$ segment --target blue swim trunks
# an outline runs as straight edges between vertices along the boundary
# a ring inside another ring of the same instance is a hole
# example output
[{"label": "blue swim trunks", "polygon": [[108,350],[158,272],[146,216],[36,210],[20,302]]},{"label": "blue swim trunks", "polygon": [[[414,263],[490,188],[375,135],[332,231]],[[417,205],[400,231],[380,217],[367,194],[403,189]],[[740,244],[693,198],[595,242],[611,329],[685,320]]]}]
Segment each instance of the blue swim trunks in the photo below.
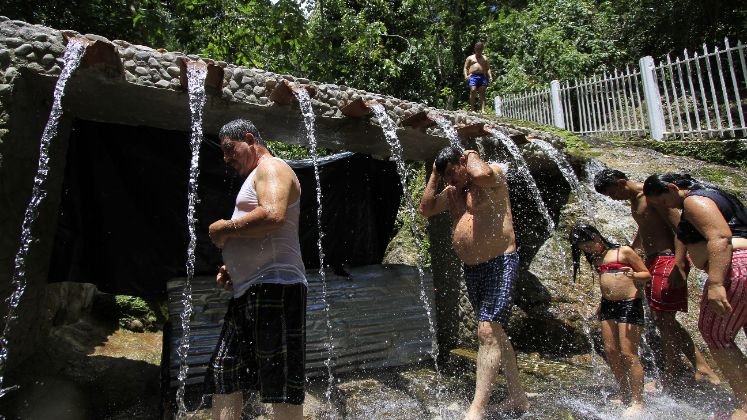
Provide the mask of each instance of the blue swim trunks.
[{"label": "blue swim trunks", "polygon": [[518,274],[519,258],[518,251],[498,256],[486,262],[474,265],[464,265],[464,270],[467,289],[470,302],[477,316],[479,321],[496,321],[505,326],[511,316],[513,288]]},{"label": "blue swim trunks", "polygon": [[487,86],[488,84],[488,77],[484,74],[482,74],[472,73],[469,78],[469,82],[468,82],[470,87],[477,86],[475,87]]}]

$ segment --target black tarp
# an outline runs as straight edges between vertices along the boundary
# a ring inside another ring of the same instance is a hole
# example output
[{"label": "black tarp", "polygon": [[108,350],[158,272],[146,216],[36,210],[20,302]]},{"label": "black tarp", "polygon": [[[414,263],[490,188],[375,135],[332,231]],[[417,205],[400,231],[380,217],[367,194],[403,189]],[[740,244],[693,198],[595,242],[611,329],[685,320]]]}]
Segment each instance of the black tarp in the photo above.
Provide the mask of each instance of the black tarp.
[{"label": "black tarp", "polygon": [[[74,125],[69,143],[62,200],[50,269],[49,282],[72,281],[94,283],[101,291],[147,297],[165,294],[165,283],[171,278],[186,276],[186,253],[189,237],[187,226],[187,188],[190,158],[189,133],[91,122],[78,120]],[[327,266],[379,264],[391,237],[402,192],[394,164],[362,155],[348,153],[320,160],[325,262]],[[221,262],[220,253],[209,241],[207,229],[211,222],[231,215],[235,196],[243,181],[224,165],[220,148],[204,141],[200,153],[198,188],[197,225],[198,239],[195,254],[195,275],[213,275]],[[307,268],[318,268],[316,183],[311,160],[290,162],[302,183],[301,214],[299,229],[303,258]]]}]

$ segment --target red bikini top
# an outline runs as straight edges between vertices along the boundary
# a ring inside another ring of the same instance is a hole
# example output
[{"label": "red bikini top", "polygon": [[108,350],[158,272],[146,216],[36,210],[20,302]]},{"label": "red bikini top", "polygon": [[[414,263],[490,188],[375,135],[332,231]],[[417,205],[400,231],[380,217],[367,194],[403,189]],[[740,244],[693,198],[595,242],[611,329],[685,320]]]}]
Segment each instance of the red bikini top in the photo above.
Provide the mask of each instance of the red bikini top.
[{"label": "red bikini top", "polygon": [[620,249],[617,247],[617,261],[612,263],[603,264],[597,267],[598,274],[603,274],[609,272],[618,272],[623,271],[623,268],[627,267],[632,269],[631,265],[620,263],[619,260],[619,253]]}]

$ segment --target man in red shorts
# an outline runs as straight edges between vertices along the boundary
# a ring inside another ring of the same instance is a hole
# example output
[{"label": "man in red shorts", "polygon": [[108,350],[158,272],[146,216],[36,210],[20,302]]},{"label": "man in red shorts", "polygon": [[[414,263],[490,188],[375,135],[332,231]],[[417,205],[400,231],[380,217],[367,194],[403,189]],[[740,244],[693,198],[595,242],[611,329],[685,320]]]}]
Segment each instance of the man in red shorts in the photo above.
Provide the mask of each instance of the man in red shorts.
[{"label": "man in red shorts", "polygon": [[646,287],[647,300],[662,339],[664,365],[662,381],[665,388],[670,388],[675,377],[680,352],[684,353],[695,368],[695,379],[716,385],[721,382],[694,344],[690,335],[676,319],[676,312],[687,312],[688,294],[686,282],[689,266],[685,257],[684,249],[676,244],[673,228],[679,223],[680,212],[671,209],[665,214],[652,206],[648,206],[643,191],[643,183],[629,180],[623,172],[606,168],[595,176],[594,184],[597,192],[616,200],[626,200],[630,202],[632,216],[639,228],[633,246],[644,250],[646,255],[646,264],[652,276],[652,280]]}]

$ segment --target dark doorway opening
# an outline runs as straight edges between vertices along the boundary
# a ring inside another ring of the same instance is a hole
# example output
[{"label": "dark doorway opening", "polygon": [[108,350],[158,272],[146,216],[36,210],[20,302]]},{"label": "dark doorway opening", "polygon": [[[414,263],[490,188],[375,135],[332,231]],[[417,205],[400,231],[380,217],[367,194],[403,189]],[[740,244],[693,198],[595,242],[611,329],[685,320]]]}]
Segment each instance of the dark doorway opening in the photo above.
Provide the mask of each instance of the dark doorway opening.
[{"label": "dark doorway opening", "polygon": [[[189,237],[187,222],[187,188],[191,155],[188,133],[145,127],[137,127],[76,120],[70,136],[62,199],[49,276],[49,282],[68,281],[94,283],[99,290],[109,293],[146,297],[164,297],[169,279],[186,276],[186,253]],[[323,195],[323,219],[325,264],[333,267],[345,264],[354,266],[380,263],[393,231],[402,192],[394,163],[356,154],[345,154],[324,161],[320,173]],[[214,275],[221,262],[220,250],[211,243],[207,234],[208,227],[214,220],[230,218],[236,194],[243,181],[224,165],[216,138],[203,143],[200,153],[195,256],[195,275]],[[292,165],[302,184],[302,209],[299,231],[304,261],[307,268],[318,268],[316,183],[311,162],[293,161]]]}]

